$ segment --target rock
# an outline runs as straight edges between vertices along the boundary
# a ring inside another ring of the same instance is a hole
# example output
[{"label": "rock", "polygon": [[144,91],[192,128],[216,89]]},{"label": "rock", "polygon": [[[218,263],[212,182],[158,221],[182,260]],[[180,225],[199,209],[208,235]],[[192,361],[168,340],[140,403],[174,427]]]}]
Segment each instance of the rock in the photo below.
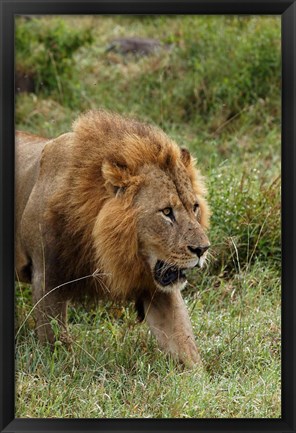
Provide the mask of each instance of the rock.
[{"label": "rock", "polygon": [[106,50],[107,52],[112,51],[125,55],[128,54],[140,55],[143,56],[152,54],[156,51],[162,48],[167,48],[167,46],[162,44],[160,41],[152,39],[141,38],[131,37],[125,38],[119,38],[112,40],[110,45]]}]

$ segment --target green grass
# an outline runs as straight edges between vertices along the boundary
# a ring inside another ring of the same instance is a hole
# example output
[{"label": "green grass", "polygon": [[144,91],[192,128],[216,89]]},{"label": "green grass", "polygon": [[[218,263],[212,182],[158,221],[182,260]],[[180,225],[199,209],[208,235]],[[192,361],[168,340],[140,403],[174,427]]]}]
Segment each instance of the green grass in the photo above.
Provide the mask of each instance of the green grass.
[{"label": "green grass", "polygon": [[[59,77],[49,76],[51,89],[39,87],[35,94],[18,94],[16,106],[16,127],[51,138],[69,130],[78,113],[86,109],[102,107],[134,116],[161,126],[172,138],[191,149],[207,179],[212,216],[210,234],[212,259],[206,271],[194,270],[189,277],[189,284],[184,294],[205,368],[203,372],[184,369],[160,351],[146,324],[138,324],[131,305],[100,304],[97,310],[86,311],[82,306],[72,306],[69,315],[70,331],[74,339],[73,352],[68,352],[58,341],[53,352],[38,343],[34,330],[34,319],[30,316],[17,337],[16,352],[17,359],[16,380],[17,392],[16,417],[121,417],[274,418],[281,417],[281,327],[280,138],[280,19],[276,17],[159,17],[107,16],[103,17],[65,18],[62,24],[55,18],[39,18],[40,22],[18,19],[19,32],[27,36],[27,44],[36,47],[43,44],[39,32],[51,34],[52,29],[64,50],[64,35],[72,28],[91,33],[91,41],[76,47],[66,68],[59,70]],[[112,38],[121,36],[140,36],[158,38],[161,42],[172,45],[170,50],[156,53],[148,57],[127,57],[105,50]],[[29,286],[17,285],[16,294],[18,327],[32,308]],[[38,74],[33,62],[21,52],[16,58],[20,68]]]}]

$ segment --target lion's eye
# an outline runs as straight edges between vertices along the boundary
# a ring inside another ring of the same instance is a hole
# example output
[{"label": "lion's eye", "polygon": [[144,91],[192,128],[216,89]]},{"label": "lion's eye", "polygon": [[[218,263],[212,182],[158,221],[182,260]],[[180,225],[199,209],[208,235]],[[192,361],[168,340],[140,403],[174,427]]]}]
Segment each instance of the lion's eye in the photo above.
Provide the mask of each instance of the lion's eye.
[{"label": "lion's eye", "polygon": [[199,207],[199,204],[197,203],[195,203],[193,207],[194,214],[195,213],[196,213]]},{"label": "lion's eye", "polygon": [[171,207],[167,207],[167,208],[162,209],[162,213],[167,217],[172,218],[170,219],[174,220],[174,215],[173,211]]}]

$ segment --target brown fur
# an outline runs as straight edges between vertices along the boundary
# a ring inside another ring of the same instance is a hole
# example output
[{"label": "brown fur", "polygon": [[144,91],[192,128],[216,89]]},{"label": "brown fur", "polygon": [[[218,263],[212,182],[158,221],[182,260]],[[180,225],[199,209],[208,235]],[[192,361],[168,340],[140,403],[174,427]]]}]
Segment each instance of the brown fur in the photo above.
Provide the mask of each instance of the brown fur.
[{"label": "brown fur", "polygon": [[[32,281],[34,302],[38,302],[46,294],[45,298],[39,302],[36,313],[39,338],[53,340],[53,334],[49,322],[50,317],[57,317],[61,324],[62,331],[66,336],[66,313],[68,300],[93,299],[134,300],[163,348],[185,362],[192,364],[199,361],[189,319],[181,296],[178,289],[162,293],[154,279],[153,268],[157,259],[183,267],[192,267],[193,256],[187,246],[201,247],[209,245],[204,230],[208,225],[209,211],[204,197],[205,191],[203,179],[195,167],[195,161],[187,150],[181,149],[158,128],[103,111],[92,111],[81,116],[74,124],[72,132],[50,140],[22,133],[18,137],[16,172],[17,186],[16,241],[17,274],[21,280]],[[160,209],[167,206],[168,201],[175,210],[179,226],[174,225],[163,216]],[[65,285],[49,293],[54,287],[95,272],[95,276]],[[176,332],[174,318],[175,314],[179,315],[178,324],[183,330]],[[192,207],[197,199],[199,206],[198,214],[193,214]],[[162,320],[167,317],[167,323],[158,323],[159,307]]]}]

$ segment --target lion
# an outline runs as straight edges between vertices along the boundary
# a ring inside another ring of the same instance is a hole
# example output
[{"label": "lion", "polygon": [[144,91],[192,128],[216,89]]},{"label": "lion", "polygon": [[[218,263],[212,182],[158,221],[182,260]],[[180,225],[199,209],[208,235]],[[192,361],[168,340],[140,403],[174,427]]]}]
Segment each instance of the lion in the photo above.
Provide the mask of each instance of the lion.
[{"label": "lion", "polygon": [[56,319],[60,330],[59,338],[67,343],[71,341],[67,328],[67,307],[69,303],[84,300],[110,300],[118,302],[134,302],[140,320],[146,320],[160,347],[182,363],[191,366],[201,363],[188,313],[181,294],[187,282],[185,271],[204,264],[210,243],[207,234],[210,213],[206,198],[204,179],[197,168],[195,160],[187,149],[181,148],[159,128],[110,112],[93,110],[83,114],[74,122],[72,131],[51,140],[20,131],[16,135],[16,223],[15,246],[16,276],[19,281],[31,284],[38,338],[42,342],[54,343],[56,336],[52,328],[52,319]]}]

